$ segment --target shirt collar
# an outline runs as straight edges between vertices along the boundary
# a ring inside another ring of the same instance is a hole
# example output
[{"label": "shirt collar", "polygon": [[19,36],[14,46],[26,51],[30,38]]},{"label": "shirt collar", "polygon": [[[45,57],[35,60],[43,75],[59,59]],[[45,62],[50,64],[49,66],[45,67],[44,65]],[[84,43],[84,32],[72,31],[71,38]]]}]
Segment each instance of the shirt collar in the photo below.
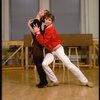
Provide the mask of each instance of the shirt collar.
[{"label": "shirt collar", "polygon": [[47,29],[53,26],[53,24],[50,24],[50,25],[45,28]]}]

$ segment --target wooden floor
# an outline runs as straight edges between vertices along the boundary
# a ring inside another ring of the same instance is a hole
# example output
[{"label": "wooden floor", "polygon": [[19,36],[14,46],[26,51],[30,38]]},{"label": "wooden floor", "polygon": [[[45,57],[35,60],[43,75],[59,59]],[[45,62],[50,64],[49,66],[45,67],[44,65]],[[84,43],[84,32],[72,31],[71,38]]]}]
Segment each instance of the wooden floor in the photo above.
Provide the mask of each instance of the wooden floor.
[{"label": "wooden floor", "polygon": [[26,70],[20,69],[8,70],[3,70],[2,73],[2,100],[99,100],[99,92],[98,88],[99,88],[98,84],[99,80],[98,72],[98,68],[93,69],[87,68],[81,68],[81,70],[85,75],[88,79],[94,83],[94,87],[92,88],[87,87],[82,85],[72,73],[66,69],[65,74],[62,69],[63,68],[57,68],[55,69],[55,73],[58,78],[60,82],[60,84],[59,86],[51,87],[42,88],[40,89],[35,86],[36,83],[38,83],[38,77],[36,71],[35,72],[33,68]]}]

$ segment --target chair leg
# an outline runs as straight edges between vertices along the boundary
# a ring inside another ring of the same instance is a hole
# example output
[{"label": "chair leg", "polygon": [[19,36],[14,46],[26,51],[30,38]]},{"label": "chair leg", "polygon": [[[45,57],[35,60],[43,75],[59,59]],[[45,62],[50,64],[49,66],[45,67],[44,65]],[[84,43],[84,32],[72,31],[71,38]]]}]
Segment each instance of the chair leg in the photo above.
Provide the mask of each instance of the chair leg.
[{"label": "chair leg", "polygon": [[36,65],[34,65],[34,70],[35,82],[36,84],[38,82],[38,78],[36,69]]},{"label": "chair leg", "polygon": [[69,59],[71,56],[71,50],[74,49],[75,49],[75,53],[76,57],[77,66],[79,69],[79,60],[77,47],[69,47],[68,53]]},{"label": "chair leg", "polygon": [[76,47],[76,51],[77,63],[78,69],[79,67],[79,63],[78,52],[77,48]]},{"label": "chair leg", "polygon": [[53,62],[53,72],[55,69],[55,59]]}]

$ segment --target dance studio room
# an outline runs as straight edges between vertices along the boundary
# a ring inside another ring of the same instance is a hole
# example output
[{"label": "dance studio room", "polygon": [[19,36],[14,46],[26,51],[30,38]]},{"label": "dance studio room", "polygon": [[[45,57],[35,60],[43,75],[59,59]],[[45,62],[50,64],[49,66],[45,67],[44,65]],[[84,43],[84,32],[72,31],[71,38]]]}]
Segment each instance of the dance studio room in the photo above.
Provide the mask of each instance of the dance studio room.
[{"label": "dance studio room", "polygon": [[4,100],[99,100],[99,0],[1,0],[2,4],[1,9],[2,7],[2,92],[1,99]]}]

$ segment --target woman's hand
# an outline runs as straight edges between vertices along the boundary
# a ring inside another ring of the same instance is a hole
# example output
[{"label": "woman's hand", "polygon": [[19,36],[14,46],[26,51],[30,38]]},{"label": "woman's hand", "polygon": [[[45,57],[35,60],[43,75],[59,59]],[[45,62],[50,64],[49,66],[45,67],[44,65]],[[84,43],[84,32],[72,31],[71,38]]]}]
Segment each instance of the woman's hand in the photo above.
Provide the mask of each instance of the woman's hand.
[{"label": "woman's hand", "polygon": [[28,26],[33,35],[35,35],[34,29],[31,27],[32,22],[33,24],[33,19],[30,19],[28,22]]},{"label": "woman's hand", "polygon": [[33,27],[35,34],[39,34],[40,33],[40,29],[37,24],[33,26]]}]

